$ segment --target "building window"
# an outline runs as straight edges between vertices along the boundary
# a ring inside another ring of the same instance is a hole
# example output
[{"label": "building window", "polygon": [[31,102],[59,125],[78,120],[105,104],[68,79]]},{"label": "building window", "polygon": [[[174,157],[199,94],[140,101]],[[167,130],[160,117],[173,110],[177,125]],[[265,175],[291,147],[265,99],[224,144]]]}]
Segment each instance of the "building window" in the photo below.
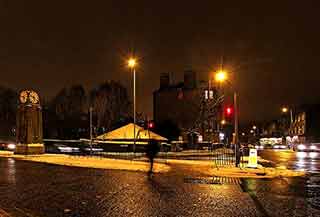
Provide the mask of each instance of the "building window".
[{"label": "building window", "polygon": [[205,90],[205,99],[208,99],[208,90]]},{"label": "building window", "polygon": [[212,99],[213,99],[213,90],[210,90],[209,93],[209,98]]}]

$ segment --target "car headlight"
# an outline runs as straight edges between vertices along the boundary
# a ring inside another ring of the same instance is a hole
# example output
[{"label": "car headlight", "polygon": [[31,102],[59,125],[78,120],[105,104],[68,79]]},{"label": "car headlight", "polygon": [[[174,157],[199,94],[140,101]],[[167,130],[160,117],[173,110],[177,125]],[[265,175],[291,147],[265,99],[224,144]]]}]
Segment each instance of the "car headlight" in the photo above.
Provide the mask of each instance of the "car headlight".
[{"label": "car headlight", "polygon": [[301,144],[296,147],[301,150],[307,149],[306,148],[306,146]]},{"label": "car headlight", "polygon": [[279,148],[279,146],[277,145],[275,145],[274,148]]},{"label": "car headlight", "polygon": [[315,145],[311,145],[310,148],[310,149],[314,150],[317,149]]},{"label": "car headlight", "polygon": [[258,147],[256,144],[255,149],[259,149],[259,145]]},{"label": "car headlight", "polygon": [[281,145],[280,148],[285,149],[286,147],[287,146]]},{"label": "car headlight", "polygon": [[16,147],[16,145],[14,144],[8,144],[7,148],[11,150],[15,149]]},{"label": "car headlight", "polygon": [[263,147],[262,145],[258,148],[263,149],[264,149],[264,145]]}]

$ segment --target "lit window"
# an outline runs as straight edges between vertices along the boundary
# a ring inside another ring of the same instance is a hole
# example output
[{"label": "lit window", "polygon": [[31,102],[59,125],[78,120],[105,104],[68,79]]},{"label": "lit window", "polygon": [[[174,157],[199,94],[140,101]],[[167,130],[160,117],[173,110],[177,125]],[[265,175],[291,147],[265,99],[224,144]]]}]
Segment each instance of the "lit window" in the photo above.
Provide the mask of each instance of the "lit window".
[{"label": "lit window", "polygon": [[208,99],[208,90],[205,90],[205,99]]},{"label": "lit window", "polygon": [[213,99],[213,90],[210,90],[209,94],[209,98],[212,99]]}]

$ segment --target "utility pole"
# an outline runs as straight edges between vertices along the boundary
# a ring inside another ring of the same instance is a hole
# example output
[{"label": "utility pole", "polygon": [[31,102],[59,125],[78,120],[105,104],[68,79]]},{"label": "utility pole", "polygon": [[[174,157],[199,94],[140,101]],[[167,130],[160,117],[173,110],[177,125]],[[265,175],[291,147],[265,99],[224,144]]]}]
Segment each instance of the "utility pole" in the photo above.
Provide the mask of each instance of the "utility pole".
[{"label": "utility pole", "polygon": [[238,123],[239,125],[238,117],[239,119],[238,114],[238,97],[236,92],[234,92],[234,116],[235,114],[234,119],[234,123],[235,129],[234,127],[235,140],[235,144],[239,143],[238,142],[238,126],[239,128]]},{"label": "utility pole", "polygon": [[135,68],[133,68],[133,90],[134,106],[134,115],[133,113],[134,121],[134,136],[133,151],[135,154],[136,144],[136,75]]},{"label": "utility pole", "polygon": [[93,109],[91,105],[89,110],[90,116],[90,156],[92,153],[92,146],[93,134],[92,129],[93,131],[92,124],[92,115]]},{"label": "utility pole", "polygon": [[238,118],[239,120],[238,114],[239,116],[238,107],[238,98],[236,90],[234,93],[234,136],[235,148],[236,166],[238,166],[240,162],[239,147],[238,135],[238,131],[239,125],[238,127],[239,122]]}]

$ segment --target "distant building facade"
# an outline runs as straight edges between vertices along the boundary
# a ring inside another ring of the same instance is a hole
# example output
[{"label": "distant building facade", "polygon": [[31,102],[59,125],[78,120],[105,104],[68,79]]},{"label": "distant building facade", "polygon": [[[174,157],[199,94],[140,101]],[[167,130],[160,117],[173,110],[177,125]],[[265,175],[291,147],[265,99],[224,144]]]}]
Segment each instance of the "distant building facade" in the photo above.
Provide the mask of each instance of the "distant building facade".
[{"label": "distant building facade", "polygon": [[289,131],[289,135],[293,138],[293,137],[299,142],[320,142],[320,104],[315,104],[313,105],[302,105],[294,109],[293,110],[293,119],[290,125]]}]

